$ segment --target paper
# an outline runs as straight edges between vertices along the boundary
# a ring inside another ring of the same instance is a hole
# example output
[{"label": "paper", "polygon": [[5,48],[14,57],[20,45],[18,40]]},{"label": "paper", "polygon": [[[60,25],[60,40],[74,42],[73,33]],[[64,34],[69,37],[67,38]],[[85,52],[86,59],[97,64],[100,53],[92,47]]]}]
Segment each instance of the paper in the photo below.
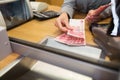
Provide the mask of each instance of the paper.
[{"label": "paper", "polygon": [[64,33],[56,37],[55,40],[62,43],[69,45],[79,46],[82,45],[86,45],[85,34],[84,23],[84,19],[70,19],[70,23],[69,23],[71,27],[72,25],[73,29],[74,30],[70,30],[66,33]]}]

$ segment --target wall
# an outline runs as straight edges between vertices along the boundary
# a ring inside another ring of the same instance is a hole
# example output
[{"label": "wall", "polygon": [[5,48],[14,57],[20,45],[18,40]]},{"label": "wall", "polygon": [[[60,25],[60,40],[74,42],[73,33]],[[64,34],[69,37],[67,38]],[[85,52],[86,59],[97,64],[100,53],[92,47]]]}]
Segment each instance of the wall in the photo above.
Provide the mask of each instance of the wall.
[{"label": "wall", "polygon": [[52,5],[61,6],[64,0],[37,0],[35,1],[47,2],[47,3]]}]

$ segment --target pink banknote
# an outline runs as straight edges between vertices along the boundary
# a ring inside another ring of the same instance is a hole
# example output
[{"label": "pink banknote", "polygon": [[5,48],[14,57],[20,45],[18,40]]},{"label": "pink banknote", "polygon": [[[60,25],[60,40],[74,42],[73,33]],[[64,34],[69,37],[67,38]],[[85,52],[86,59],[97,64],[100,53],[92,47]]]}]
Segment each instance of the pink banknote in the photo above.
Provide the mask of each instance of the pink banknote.
[{"label": "pink banknote", "polygon": [[74,45],[78,46],[82,45],[86,45],[85,35],[85,31],[84,27],[85,27],[84,23],[84,19],[70,19],[69,25],[73,27],[73,29],[68,31],[67,33],[64,33],[56,37],[55,40],[62,43],[69,45],[73,45],[76,46]]},{"label": "pink banknote", "polygon": [[78,46],[82,45],[86,45],[85,38],[80,38],[68,35],[65,33],[64,33],[60,35],[55,38],[56,41],[69,45]]}]

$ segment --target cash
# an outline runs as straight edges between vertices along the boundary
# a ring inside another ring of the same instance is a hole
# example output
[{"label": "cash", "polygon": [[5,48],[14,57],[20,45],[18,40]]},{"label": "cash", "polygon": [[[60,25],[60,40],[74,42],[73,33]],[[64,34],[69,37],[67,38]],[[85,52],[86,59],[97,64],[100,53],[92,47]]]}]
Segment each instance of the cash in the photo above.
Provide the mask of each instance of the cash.
[{"label": "cash", "polygon": [[66,33],[64,33],[56,37],[55,40],[62,43],[69,45],[79,46],[82,45],[86,45],[85,34],[85,30],[84,26],[85,28],[84,22],[85,24],[84,19],[70,19],[70,23],[69,21],[70,26],[74,27],[73,28],[72,30],[68,30],[68,32]]}]

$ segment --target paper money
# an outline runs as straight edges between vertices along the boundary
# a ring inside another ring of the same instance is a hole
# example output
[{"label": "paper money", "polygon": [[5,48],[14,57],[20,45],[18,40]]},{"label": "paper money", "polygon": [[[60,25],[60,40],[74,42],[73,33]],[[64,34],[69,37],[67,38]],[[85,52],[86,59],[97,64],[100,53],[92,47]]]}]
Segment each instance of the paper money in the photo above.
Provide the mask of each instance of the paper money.
[{"label": "paper money", "polygon": [[94,15],[97,15],[95,16],[99,15],[101,15],[99,14],[105,10],[105,9],[111,5],[111,3],[105,5],[103,5],[96,9],[94,13]]},{"label": "paper money", "polygon": [[81,38],[85,37],[85,32],[84,25],[85,27],[84,23],[84,19],[70,19],[70,23],[69,23],[71,27],[72,25],[73,29],[74,30],[68,30],[67,34],[75,37]]},{"label": "paper money", "polygon": [[84,19],[70,19],[70,23],[69,23],[71,27],[72,25],[73,29],[74,30],[70,30],[66,33],[64,33],[56,37],[55,40],[62,43],[69,45],[79,46],[82,45],[86,45],[85,34],[84,23]]},{"label": "paper money", "polygon": [[62,34],[55,38],[56,41],[69,45],[75,45],[73,46],[77,45],[75,46],[84,45],[85,45],[85,39],[83,38],[79,38],[68,35],[65,33]]}]

